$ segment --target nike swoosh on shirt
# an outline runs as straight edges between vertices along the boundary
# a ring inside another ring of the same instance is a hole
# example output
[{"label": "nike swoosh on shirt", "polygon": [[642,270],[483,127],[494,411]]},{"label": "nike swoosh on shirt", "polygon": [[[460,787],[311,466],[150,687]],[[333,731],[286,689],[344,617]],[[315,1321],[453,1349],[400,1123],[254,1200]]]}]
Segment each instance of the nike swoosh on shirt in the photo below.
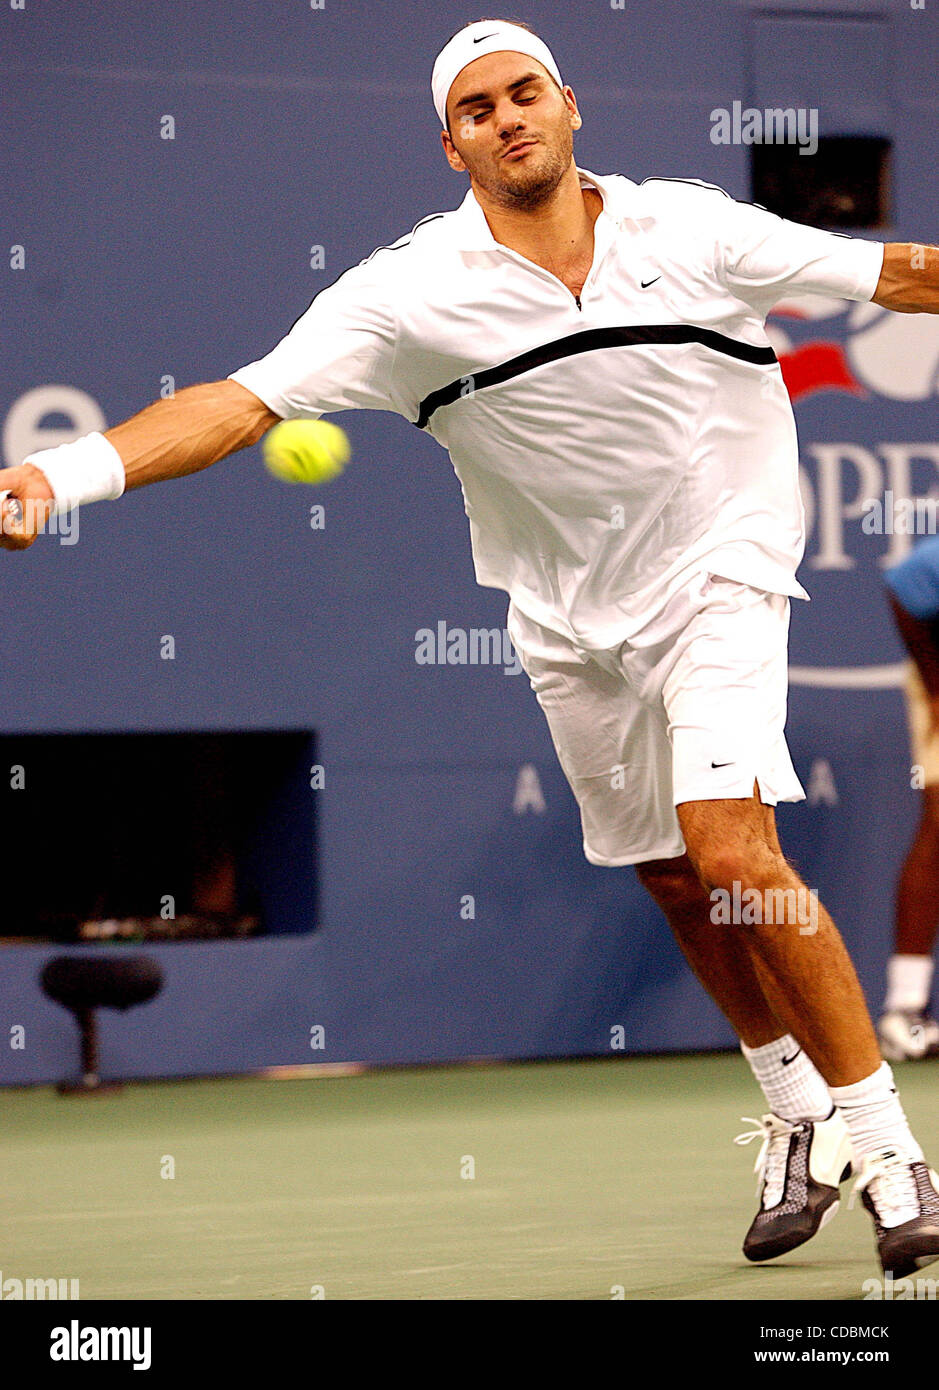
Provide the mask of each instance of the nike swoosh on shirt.
[{"label": "nike swoosh on shirt", "polygon": [[712,761],[711,766],[712,769],[716,769],[725,767],[733,764],[733,760],[725,763],[718,764]]},{"label": "nike swoosh on shirt", "polygon": [[660,275],[648,281],[640,282],[640,288],[644,289],[650,286],[655,283],[662,278]]}]

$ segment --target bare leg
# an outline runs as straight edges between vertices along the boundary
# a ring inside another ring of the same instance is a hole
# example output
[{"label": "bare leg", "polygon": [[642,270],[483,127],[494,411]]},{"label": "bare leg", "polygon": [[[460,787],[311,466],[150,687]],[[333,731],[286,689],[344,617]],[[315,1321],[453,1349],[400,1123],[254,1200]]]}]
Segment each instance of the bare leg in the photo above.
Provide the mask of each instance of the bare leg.
[{"label": "bare leg", "polygon": [[689,964],[702,985],[728,1019],[741,1040],[751,1047],[759,1047],[780,1037],[788,1031],[770,1008],[739,927],[716,925],[710,921],[711,902],[688,856],[683,855],[673,859],[649,861],[636,866],[639,879],[659,904]]},{"label": "bare leg", "polygon": [[[882,1062],[863,994],[840,934],[826,911],[818,904],[815,934],[803,934],[799,920],[739,925],[755,961],[755,971],[784,1030],[796,1038],[830,1087],[850,1085],[876,1072]],[[754,888],[763,894],[772,889],[809,891],[783,856],[776,834],[774,813],[755,798],[682,803],[676,809],[690,857],[707,892],[720,888],[732,894],[735,882],[741,893]]]},{"label": "bare leg", "polygon": [[939,921],[939,786],[932,785],[924,788],[921,820],[900,874],[896,898],[896,928],[895,953],[930,956],[934,949]]}]

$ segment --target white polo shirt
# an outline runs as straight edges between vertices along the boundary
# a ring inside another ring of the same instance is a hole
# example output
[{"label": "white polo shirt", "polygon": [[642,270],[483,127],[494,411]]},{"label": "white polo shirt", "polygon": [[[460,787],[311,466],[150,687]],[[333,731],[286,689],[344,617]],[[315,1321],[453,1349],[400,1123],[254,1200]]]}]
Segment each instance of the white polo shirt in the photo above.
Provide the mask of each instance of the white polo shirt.
[{"label": "white polo shirt", "polygon": [[781,373],[762,322],[782,296],[803,291],[869,301],[882,271],[883,245],[791,223],[696,180],[604,178],[579,169],[582,186],[596,186],[604,205],[595,225],[595,259],[578,302],[560,279],[495,240],[471,189],[458,209],[426,218],[391,247],[379,249],[320,294],[271,353],[231,375],[283,418],[308,417],[350,408],[391,409],[427,431],[447,449],[463,490],[478,583],[506,590],[524,613],[589,649],[614,646],[638,630],[693,566],[781,594],[808,597],[794,576],[805,545],[795,422]]}]

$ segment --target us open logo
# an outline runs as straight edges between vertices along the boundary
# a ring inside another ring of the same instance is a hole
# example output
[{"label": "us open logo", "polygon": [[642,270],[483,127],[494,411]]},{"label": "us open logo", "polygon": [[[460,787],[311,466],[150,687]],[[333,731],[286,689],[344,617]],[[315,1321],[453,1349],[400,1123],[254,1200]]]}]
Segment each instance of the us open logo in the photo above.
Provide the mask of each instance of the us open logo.
[{"label": "us open logo", "polygon": [[[884,571],[905,559],[918,539],[910,526],[883,526],[875,537],[863,526],[874,501],[892,516],[901,500],[909,514],[919,517],[934,513],[939,494],[939,442],[935,406],[939,388],[939,319],[931,315],[899,315],[867,302],[853,303],[814,295],[791,298],[777,304],[766,326],[796,413],[800,439],[800,482],[806,514],[807,550],[801,574],[813,597],[825,603],[824,586],[813,582],[813,575],[844,575],[858,582],[851,585],[852,624],[863,611],[875,611],[884,604]],[[790,683],[801,686],[869,690],[903,687],[906,663],[871,660],[870,664],[790,665]],[[828,417],[821,426],[831,437],[818,440],[820,407]]]}]

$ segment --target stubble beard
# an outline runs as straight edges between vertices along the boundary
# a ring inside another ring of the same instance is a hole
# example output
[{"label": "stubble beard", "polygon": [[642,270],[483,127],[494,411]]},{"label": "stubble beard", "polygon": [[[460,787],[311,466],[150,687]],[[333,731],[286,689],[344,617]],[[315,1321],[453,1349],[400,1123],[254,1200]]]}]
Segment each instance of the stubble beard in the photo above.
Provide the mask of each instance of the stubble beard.
[{"label": "stubble beard", "polygon": [[542,143],[536,147],[535,158],[541,152],[538,169],[520,171],[512,178],[500,178],[499,162],[492,174],[470,169],[476,182],[495,203],[508,210],[533,210],[543,205],[552,197],[569,167],[573,156],[573,140],[568,132],[568,140],[561,139],[550,145]]}]

